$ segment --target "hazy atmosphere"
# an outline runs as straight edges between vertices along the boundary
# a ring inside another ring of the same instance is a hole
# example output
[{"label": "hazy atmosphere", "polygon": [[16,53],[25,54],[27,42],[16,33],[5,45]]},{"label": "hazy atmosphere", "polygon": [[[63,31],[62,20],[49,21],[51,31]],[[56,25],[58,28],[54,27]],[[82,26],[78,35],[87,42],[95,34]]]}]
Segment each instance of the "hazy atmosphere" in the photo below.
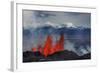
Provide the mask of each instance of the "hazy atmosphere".
[{"label": "hazy atmosphere", "polygon": [[91,25],[90,20],[91,16],[90,13],[83,13],[69,12],[57,12],[43,11],[37,11],[27,10],[23,10],[23,26],[27,28],[28,27],[36,27],[41,26],[46,24],[50,24],[54,26],[57,25],[58,25],[58,26],[62,24],[66,24],[66,26],[72,26],[75,27],[73,26],[78,27],[82,26],[85,27],[90,27],[90,23]]}]

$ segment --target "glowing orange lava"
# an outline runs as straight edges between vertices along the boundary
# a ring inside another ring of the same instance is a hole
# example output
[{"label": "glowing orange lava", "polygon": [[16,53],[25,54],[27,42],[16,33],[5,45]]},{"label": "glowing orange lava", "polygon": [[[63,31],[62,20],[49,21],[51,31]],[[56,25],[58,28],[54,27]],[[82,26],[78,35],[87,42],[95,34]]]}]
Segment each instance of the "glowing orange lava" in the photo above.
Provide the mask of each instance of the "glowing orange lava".
[{"label": "glowing orange lava", "polygon": [[[52,36],[50,35],[48,35],[44,45],[44,47],[41,47],[39,44],[38,47],[38,51],[43,55],[46,57],[49,55],[51,55],[55,53],[56,52],[63,51],[64,49],[64,35],[61,35],[59,40],[58,40],[54,46],[52,45],[53,41],[52,40]],[[36,48],[32,48],[33,53],[34,52],[37,51],[37,49]]]}]

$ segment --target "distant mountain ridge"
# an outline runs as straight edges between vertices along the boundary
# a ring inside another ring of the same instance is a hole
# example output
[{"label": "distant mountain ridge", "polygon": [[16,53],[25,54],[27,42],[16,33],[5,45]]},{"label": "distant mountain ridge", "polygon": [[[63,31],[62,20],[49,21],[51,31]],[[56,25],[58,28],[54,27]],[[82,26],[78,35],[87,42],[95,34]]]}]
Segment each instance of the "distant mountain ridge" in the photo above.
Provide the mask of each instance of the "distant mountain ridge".
[{"label": "distant mountain ridge", "polygon": [[56,26],[56,28],[52,26],[48,25],[50,26],[45,26],[34,28],[26,28],[28,29],[24,28],[23,29],[23,34],[26,33],[30,32],[28,33],[35,32],[40,32],[44,33],[42,32],[46,33],[44,32],[51,33],[61,33],[59,34],[64,33],[70,33],[68,32],[73,33],[77,32],[76,33],[78,32],[83,33],[84,31],[84,34],[90,34],[91,29],[90,28],[80,27],[75,28],[73,27],[64,27],[62,26],[61,28],[57,28]]}]

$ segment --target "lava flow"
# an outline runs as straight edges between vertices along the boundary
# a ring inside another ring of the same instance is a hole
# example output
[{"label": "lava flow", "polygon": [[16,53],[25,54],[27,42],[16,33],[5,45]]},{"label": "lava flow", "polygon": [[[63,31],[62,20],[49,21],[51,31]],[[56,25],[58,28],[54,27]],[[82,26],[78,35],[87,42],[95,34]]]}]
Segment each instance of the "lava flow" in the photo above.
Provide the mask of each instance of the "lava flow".
[{"label": "lava flow", "polygon": [[65,50],[64,49],[64,35],[61,35],[59,40],[58,40],[54,46],[52,45],[53,41],[52,40],[52,36],[50,35],[48,35],[46,41],[43,48],[42,46],[41,48],[41,44],[40,46],[39,44],[37,50],[36,48],[32,48],[33,53],[34,52],[38,51],[43,55],[46,57],[49,55],[51,55],[57,52]]}]

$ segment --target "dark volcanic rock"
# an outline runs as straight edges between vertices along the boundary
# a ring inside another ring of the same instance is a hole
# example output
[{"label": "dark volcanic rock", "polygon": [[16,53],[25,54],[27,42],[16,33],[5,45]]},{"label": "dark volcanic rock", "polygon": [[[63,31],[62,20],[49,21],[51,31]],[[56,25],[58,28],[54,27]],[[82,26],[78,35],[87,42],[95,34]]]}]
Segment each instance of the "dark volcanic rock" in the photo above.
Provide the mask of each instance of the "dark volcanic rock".
[{"label": "dark volcanic rock", "polygon": [[87,53],[89,54],[86,54],[80,57],[79,59],[91,59],[91,53]]},{"label": "dark volcanic rock", "polygon": [[58,52],[52,55],[48,56],[49,57],[53,59],[54,60],[74,60],[79,58],[79,56],[73,52],[65,50],[65,51]]},{"label": "dark volcanic rock", "polygon": [[23,62],[38,62],[51,61],[57,61],[70,60],[79,60],[90,59],[91,58],[91,54],[86,54],[82,56],[79,56],[75,53],[71,51],[63,50],[65,51],[57,52],[55,53],[46,57],[45,57],[39,52],[30,52],[32,51],[23,52]]},{"label": "dark volcanic rock", "polygon": [[44,57],[39,53],[41,52],[36,52],[26,51],[28,52],[23,52],[23,62],[32,62],[37,61],[42,58]]}]

